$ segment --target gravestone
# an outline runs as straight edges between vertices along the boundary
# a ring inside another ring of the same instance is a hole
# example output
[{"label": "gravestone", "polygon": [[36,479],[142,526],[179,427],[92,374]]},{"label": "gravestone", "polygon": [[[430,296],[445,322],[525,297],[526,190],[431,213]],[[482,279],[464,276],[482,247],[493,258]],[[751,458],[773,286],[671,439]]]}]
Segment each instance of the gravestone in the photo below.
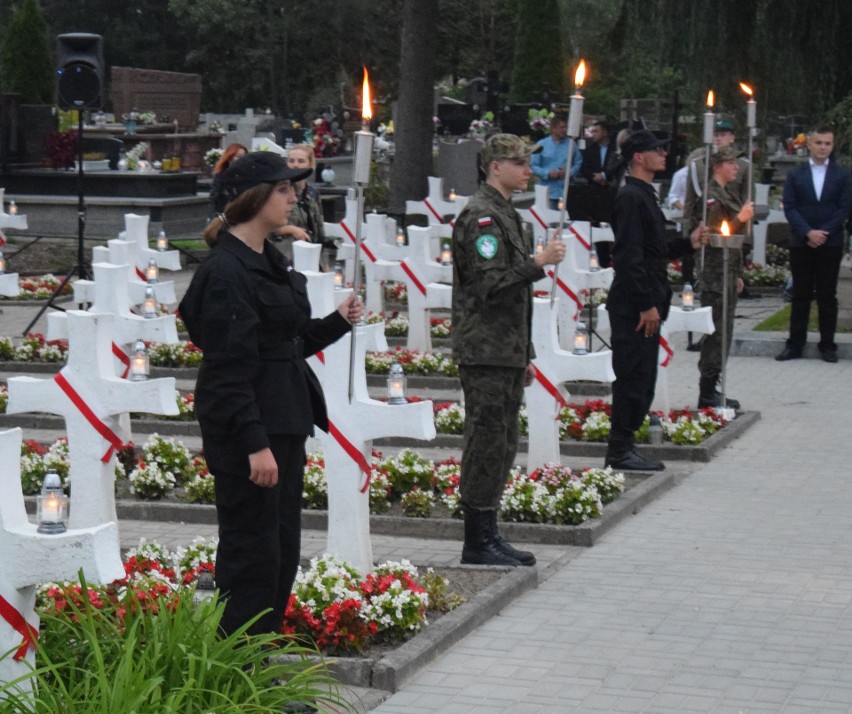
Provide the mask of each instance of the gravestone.
[{"label": "gravestone", "polygon": [[141,112],[151,111],[160,116],[165,116],[178,121],[180,127],[194,130],[197,126],[200,109],[202,86],[202,75],[114,66],[111,70],[111,91],[110,95],[114,112],[117,117],[131,112],[134,107]]},{"label": "gravestone", "polygon": [[440,141],[438,145],[438,175],[444,180],[444,185],[455,189],[457,193],[461,195],[470,196],[477,192],[479,181],[479,154],[484,145],[481,141],[471,140],[452,143]]}]

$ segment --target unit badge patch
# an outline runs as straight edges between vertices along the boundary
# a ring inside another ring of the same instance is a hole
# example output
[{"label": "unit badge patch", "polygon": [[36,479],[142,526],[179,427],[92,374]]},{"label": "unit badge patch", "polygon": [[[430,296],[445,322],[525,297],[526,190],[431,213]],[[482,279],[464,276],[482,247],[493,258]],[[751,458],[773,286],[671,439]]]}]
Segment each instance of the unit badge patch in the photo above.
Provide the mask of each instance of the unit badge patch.
[{"label": "unit badge patch", "polygon": [[498,248],[498,242],[495,236],[491,234],[485,234],[476,239],[476,246],[478,254],[483,258],[487,260],[490,260],[496,256]]}]

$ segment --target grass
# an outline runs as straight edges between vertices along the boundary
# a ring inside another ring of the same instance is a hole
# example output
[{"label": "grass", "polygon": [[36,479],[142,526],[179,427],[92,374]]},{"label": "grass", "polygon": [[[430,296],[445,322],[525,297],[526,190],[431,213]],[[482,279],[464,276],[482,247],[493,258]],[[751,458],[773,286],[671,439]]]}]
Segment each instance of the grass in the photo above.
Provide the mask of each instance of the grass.
[{"label": "grass", "polygon": [[171,240],[170,238],[170,245],[175,248],[180,248],[184,250],[206,250],[208,247],[204,240],[200,239],[181,239]]},{"label": "grass", "polygon": [[[760,331],[785,332],[789,330],[791,306],[787,304],[774,314],[767,318],[756,326],[753,330]],[[817,306],[812,303],[808,324],[808,331],[813,332],[819,332],[818,321]],[[836,333],[848,333],[852,330],[842,325],[838,325]]]}]

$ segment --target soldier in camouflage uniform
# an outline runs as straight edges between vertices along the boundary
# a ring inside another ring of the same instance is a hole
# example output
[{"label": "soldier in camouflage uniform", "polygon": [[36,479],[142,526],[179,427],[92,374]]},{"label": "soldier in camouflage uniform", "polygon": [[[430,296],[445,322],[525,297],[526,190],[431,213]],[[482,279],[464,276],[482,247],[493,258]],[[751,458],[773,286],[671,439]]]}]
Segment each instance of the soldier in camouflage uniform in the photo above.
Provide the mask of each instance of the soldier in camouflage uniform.
[{"label": "soldier in camouflage uniform", "polygon": [[[723,299],[724,277],[723,250],[719,248],[707,247],[705,251],[704,266],[699,275],[702,305],[712,307],[715,333],[705,336],[701,343],[699,396],[698,408],[722,406],[721,395],[715,388],[730,348],[737,297],[743,286],[741,275],[743,264],[742,249],[729,249],[727,311],[723,317]],[[747,230],[747,224],[754,214],[753,203],[748,200],[744,205],[736,191],[738,187],[735,181],[739,171],[738,152],[728,145],[718,150],[710,159],[711,176],[706,194],[707,208],[707,226],[711,233],[721,233],[721,221],[727,221],[731,234],[740,234]],[[702,203],[694,202],[691,223],[696,224],[701,221],[703,212]],[[727,328],[727,345],[722,345],[722,322],[724,318]],[[738,401],[727,397],[727,405],[737,409],[741,406]]]},{"label": "soldier in camouflage uniform", "polygon": [[559,238],[552,239],[541,254],[531,257],[532,245],[525,237],[522,220],[510,201],[513,191],[526,189],[532,174],[528,157],[540,148],[528,145],[515,135],[497,134],[488,139],[480,157],[486,181],[458,217],[452,235],[453,267],[452,319],[454,355],[459,366],[465,402],[465,440],[462,458],[460,490],[465,522],[465,540],[462,555],[462,563],[509,565],[534,565],[533,554],[513,549],[498,533],[497,514],[517,449],[519,412],[525,384],[529,384],[530,362],[534,355],[531,340],[532,306],[532,282],[545,277],[544,266],[562,261],[566,248]]},{"label": "soldier in camouflage uniform", "polygon": [[[287,225],[278,230],[273,239],[274,245],[291,260],[293,256],[292,249],[292,240],[302,240],[314,243],[326,244],[324,229],[324,222],[319,194],[316,188],[304,180],[293,185],[298,199]],[[287,157],[288,167],[293,168],[317,168],[312,146],[308,144],[299,144],[290,148]]]}]

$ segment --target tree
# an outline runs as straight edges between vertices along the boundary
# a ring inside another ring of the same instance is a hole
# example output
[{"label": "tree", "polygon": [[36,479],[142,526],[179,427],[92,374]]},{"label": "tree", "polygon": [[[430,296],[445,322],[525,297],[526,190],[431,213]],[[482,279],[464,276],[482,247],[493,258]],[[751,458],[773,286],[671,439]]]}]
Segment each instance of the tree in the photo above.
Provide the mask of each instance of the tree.
[{"label": "tree", "polygon": [[405,199],[419,199],[427,194],[427,178],[432,168],[434,59],[438,24],[438,0],[404,0],[397,119],[395,126],[396,152],[391,172],[391,191],[390,204],[392,209],[403,210]]},{"label": "tree", "polygon": [[546,86],[558,95],[562,94],[565,84],[565,69],[562,48],[562,37],[559,6],[557,0],[538,0],[534,2],[521,2],[519,6],[515,47],[515,58],[510,87],[510,98],[514,101],[531,101]]},{"label": "tree", "polygon": [[2,66],[3,84],[5,91],[21,93],[23,103],[36,104],[52,104],[54,93],[53,64],[47,38],[46,24],[36,0],[25,0],[14,14],[7,30],[2,53]]}]

